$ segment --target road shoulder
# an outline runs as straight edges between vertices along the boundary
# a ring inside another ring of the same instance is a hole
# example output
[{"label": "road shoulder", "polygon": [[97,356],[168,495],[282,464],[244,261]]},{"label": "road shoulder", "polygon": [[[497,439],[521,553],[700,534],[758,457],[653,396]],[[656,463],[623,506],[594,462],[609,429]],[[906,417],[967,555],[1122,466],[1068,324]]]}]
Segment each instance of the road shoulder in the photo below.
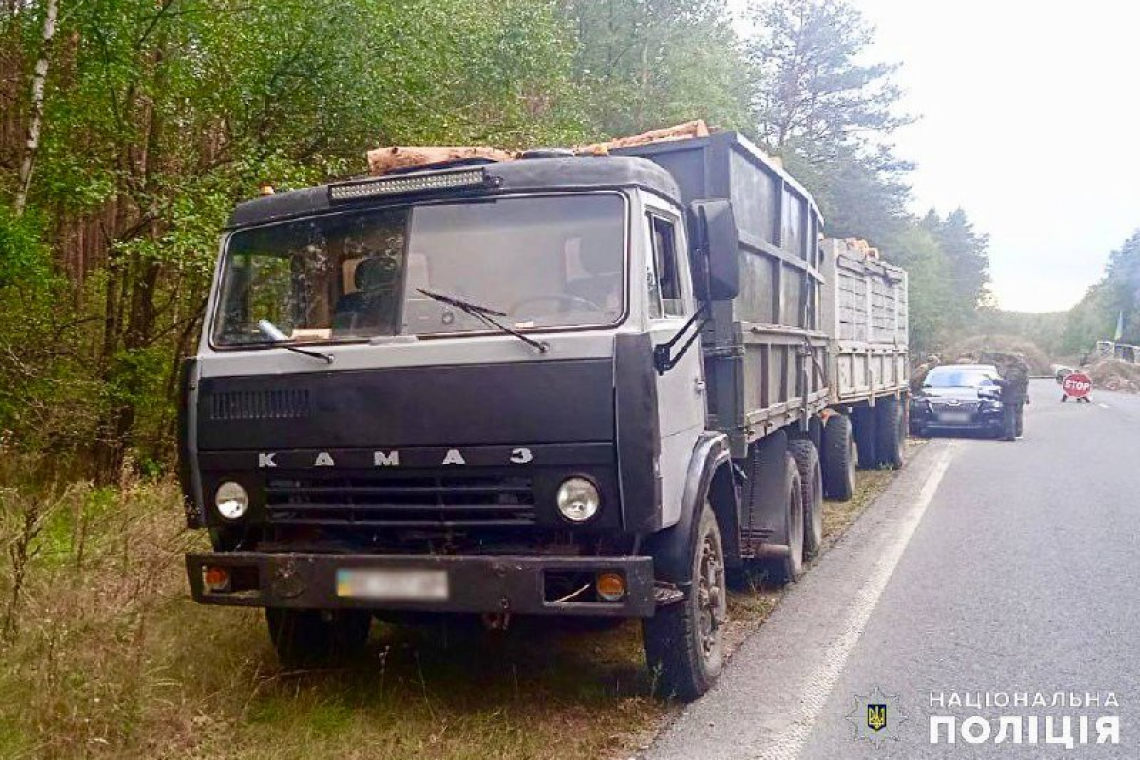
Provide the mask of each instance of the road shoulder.
[{"label": "road shoulder", "polygon": [[854,523],[846,533],[786,595],[764,625],[739,647],[716,687],[702,699],[686,708],[641,757],[651,760],[668,760],[698,757],[709,760],[748,757],[794,758],[807,738],[868,618],[936,489],[956,449],[952,441],[937,440],[923,446],[897,478]]}]

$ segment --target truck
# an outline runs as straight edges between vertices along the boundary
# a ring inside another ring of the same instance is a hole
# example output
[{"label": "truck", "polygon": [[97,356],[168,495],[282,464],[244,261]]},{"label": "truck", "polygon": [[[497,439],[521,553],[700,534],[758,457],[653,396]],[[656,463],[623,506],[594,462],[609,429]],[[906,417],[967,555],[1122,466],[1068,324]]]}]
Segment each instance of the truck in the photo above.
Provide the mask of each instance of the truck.
[{"label": "truck", "polygon": [[499,628],[519,614],[641,621],[647,664],[661,693],[690,701],[709,689],[723,668],[728,583],[751,572],[780,584],[795,580],[822,542],[822,496],[853,476],[854,458],[896,467],[902,387],[844,369],[838,352],[863,352],[865,335],[837,335],[834,321],[820,214],[811,196],[775,162],[736,132],[620,148],[603,157],[534,150],[505,161],[474,157],[257,197],[236,206],[224,231],[200,345],[183,367],[179,446],[188,523],[208,531],[212,549],[186,555],[191,594],[198,603],[264,607],[268,632],[283,664],[319,667],[362,648],[373,618],[474,615]]}]

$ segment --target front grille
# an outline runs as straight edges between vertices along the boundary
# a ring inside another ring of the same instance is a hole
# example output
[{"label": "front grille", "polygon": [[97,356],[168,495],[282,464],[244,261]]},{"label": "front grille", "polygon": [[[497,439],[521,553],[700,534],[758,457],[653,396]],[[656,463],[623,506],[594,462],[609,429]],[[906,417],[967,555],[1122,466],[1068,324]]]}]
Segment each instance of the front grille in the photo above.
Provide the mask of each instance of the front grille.
[{"label": "front grille", "polygon": [[449,529],[531,526],[535,523],[533,482],[529,477],[461,474],[389,475],[364,475],[317,477],[306,475],[294,477],[273,476],[266,485],[267,516],[270,524],[331,527],[341,527]]},{"label": "front grille", "polygon": [[275,390],[227,391],[212,394],[210,400],[210,419],[217,420],[295,419],[307,417],[309,413],[309,392],[304,389],[277,389]]}]

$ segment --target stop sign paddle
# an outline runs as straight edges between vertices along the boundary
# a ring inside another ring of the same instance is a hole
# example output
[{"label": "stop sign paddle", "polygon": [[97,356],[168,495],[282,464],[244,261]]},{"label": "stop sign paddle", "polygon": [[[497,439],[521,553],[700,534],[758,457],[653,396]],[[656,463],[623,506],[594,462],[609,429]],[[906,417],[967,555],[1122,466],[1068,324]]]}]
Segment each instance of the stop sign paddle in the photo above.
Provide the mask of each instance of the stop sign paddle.
[{"label": "stop sign paddle", "polygon": [[1092,383],[1091,379],[1087,374],[1080,372],[1073,372],[1066,376],[1062,383],[1062,388],[1065,395],[1070,398],[1079,399],[1088,397],[1092,389]]}]

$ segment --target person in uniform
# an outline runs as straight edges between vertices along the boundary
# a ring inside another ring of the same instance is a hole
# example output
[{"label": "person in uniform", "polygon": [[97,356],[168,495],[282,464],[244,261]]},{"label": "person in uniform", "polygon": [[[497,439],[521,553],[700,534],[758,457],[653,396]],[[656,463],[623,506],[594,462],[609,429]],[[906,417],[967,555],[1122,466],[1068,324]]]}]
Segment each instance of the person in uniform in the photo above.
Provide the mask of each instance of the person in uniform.
[{"label": "person in uniform", "polygon": [[1003,406],[1003,440],[1012,441],[1022,436],[1024,428],[1024,406],[1029,403],[1028,390],[1029,368],[1024,359],[1017,355],[1000,352],[982,354],[982,361],[996,365],[1001,376],[993,381],[1001,390],[1001,399]]},{"label": "person in uniform", "polygon": [[926,361],[918,365],[912,372],[910,382],[912,394],[917,394],[921,393],[926,377],[939,363],[939,356],[932,354],[928,356]]}]

